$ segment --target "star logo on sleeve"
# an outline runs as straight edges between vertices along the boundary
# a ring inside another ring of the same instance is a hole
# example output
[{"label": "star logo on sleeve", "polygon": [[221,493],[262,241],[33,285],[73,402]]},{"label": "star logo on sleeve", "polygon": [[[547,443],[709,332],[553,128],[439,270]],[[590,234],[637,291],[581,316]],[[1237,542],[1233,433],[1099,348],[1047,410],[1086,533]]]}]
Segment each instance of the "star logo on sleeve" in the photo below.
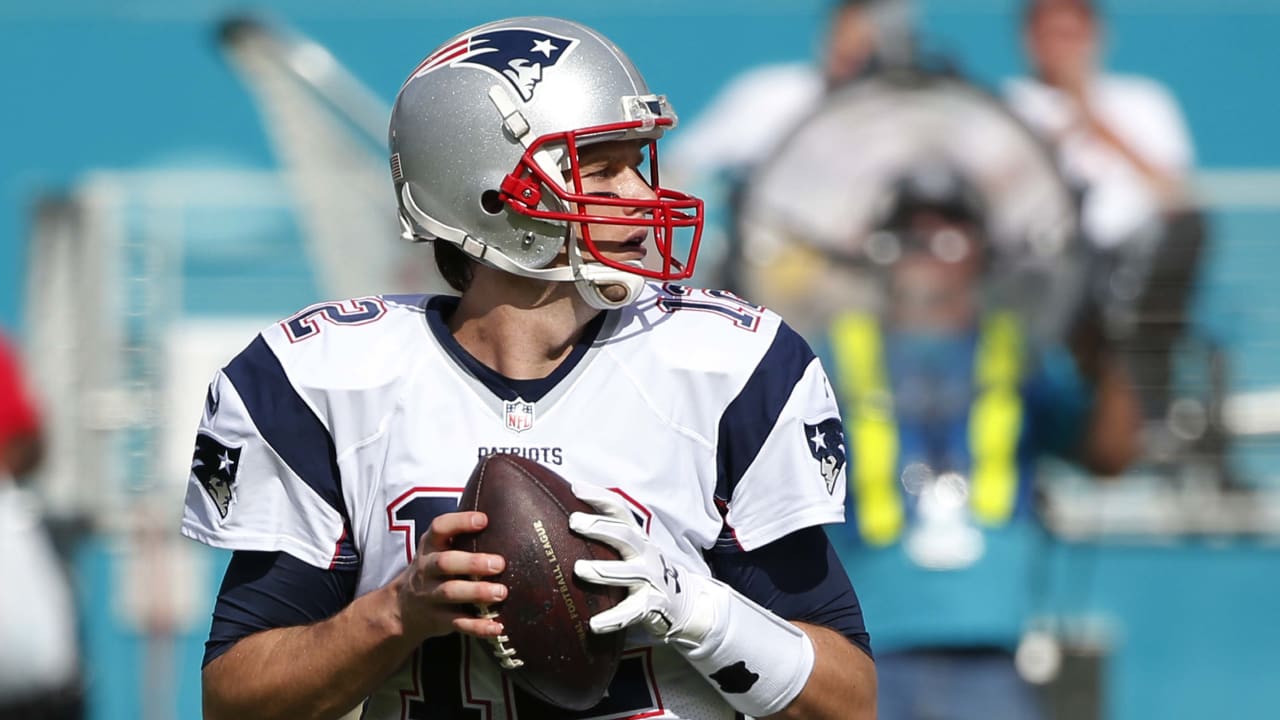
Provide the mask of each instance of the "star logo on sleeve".
[{"label": "star logo on sleeve", "polygon": [[234,489],[242,448],[228,446],[207,433],[199,432],[197,436],[191,471],[193,476],[201,485],[218,511],[221,518],[226,518],[234,495]]},{"label": "star logo on sleeve", "polygon": [[829,494],[833,495],[847,464],[847,453],[843,430],[840,420],[834,417],[822,420],[814,424],[803,423],[806,442],[812,456],[819,464],[820,473],[824,480]]}]

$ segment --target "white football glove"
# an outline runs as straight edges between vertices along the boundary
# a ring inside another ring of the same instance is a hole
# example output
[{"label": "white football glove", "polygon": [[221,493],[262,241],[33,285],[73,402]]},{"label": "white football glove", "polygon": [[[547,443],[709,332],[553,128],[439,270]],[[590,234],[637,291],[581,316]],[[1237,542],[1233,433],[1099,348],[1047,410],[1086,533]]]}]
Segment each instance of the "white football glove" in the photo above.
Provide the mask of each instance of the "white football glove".
[{"label": "white football glove", "polygon": [[623,560],[578,560],[573,571],[586,582],[628,588],[629,594],[621,603],[590,618],[591,629],[597,633],[608,633],[639,623],[656,636],[668,642],[675,640],[696,644],[702,640],[714,619],[714,604],[706,595],[728,590],[712,579],[675,564],[654,545],[638,525],[631,511],[618,495],[606,489],[575,482],[572,487],[575,495],[595,508],[601,514],[571,513],[568,523],[572,531],[604,543],[619,551]]},{"label": "white football glove", "polygon": [[802,690],[812,670],[815,656],[812,643],[804,632],[715,579],[674,564],[649,539],[636,522],[629,508],[616,494],[599,487],[573,483],[574,494],[597,510],[600,514],[572,513],[569,519],[570,530],[616,548],[622,560],[577,560],[574,573],[587,582],[628,588],[628,596],[617,605],[590,618],[592,632],[607,633],[638,624],[676,649],[701,674],[708,679],[729,705],[746,716],[763,717],[782,711]]}]

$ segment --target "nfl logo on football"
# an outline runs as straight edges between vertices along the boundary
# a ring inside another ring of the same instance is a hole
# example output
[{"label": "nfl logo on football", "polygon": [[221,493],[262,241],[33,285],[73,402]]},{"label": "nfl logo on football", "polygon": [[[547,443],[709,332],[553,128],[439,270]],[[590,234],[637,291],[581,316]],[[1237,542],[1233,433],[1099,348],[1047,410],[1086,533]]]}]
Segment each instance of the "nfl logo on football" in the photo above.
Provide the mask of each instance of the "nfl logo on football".
[{"label": "nfl logo on football", "polygon": [[518,433],[532,428],[534,420],[534,405],[520,400],[506,402],[504,414],[507,429]]}]

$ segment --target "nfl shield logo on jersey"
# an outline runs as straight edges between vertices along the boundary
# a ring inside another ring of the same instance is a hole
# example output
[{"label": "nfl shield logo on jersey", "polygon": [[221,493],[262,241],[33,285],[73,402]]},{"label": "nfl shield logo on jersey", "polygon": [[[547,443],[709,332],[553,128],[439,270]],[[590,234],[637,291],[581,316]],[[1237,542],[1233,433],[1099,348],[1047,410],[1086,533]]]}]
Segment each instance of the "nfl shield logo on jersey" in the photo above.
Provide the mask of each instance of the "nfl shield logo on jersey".
[{"label": "nfl shield logo on jersey", "polygon": [[505,422],[507,429],[518,433],[532,428],[534,420],[534,404],[525,402],[521,398],[514,401],[506,402],[504,412]]}]

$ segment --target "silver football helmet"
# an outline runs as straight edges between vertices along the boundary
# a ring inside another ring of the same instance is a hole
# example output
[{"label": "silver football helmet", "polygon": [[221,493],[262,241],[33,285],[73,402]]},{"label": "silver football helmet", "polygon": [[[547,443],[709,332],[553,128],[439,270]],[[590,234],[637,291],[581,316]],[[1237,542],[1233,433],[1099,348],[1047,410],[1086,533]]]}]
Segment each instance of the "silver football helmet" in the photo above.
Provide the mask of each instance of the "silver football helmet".
[{"label": "silver football helmet", "polygon": [[[659,186],[656,141],[678,121],[665,96],[651,94],[637,69],[616,45],[587,26],[547,17],[521,17],[486,24],[459,34],[424,59],[399,91],[390,120],[391,169],[406,238],[451,242],[475,260],[514,274],[553,281],[572,281],[589,304],[606,309],[632,303],[647,278],[666,281],[691,277],[703,221],[702,200]],[[582,194],[577,148],[592,143],[636,138],[648,142],[650,181],[656,199],[637,199]],[[660,254],[656,268],[603,256],[590,236],[589,224],[648,226]],[[638,209],[615,216],[589,214],[587,205]],[[626,297],[611,301],[602,292],[608,286],[624,286]],[[565,247],[569,264],[547,267]],[[578,235],[589,258],[569,239]],[[676,242],[676,229],[689,236],[687,242]],[[685,248],[684,259],[675,257],[677,244]]]}]

